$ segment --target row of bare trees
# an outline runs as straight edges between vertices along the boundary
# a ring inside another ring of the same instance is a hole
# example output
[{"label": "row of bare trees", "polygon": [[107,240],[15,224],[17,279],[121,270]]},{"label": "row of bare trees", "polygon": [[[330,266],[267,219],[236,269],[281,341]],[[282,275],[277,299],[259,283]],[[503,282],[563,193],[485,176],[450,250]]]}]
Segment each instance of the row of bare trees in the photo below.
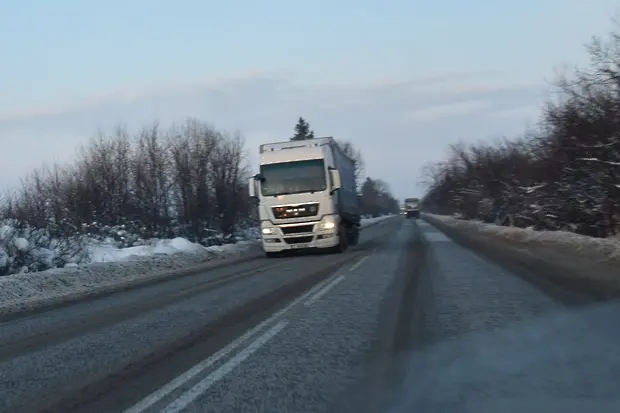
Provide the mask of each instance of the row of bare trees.
[{"label": "row of bare trees", "polygon": [[193,118],[165,130],[156,124],[144,129],[132,136],[125,127],[118,126],[112,134],[101,133],[80,151],[78,158],[72,165],[65,167],[56,166],[39,169],[23,180],[21,188],[8,196],[3,206],[2,217],[15,220],[35,228],[47,228],[52,236],[61,238],[78,234],[101,232],[103,228],[121,228],[123,233],[139,234],[142,238],[169,238],[180,236],[202,243],[214,233],[232,234],[250,214],[246,185],[248,172],[244,146],[241,136],[222,132]]},{"label": "row of bare trees", "polygon": [[362,213],[366,215],[370,215],[374,217],[392,213],[398,213],[399,209],[399,201],[393,196],[387,183],[382,180],[367,177],[361,186],[360,195],[360,201]]},{"label": "row of bare trees", "polygon": [[481,219],[499,224],[550,230],[563,229],[594,236],[605,237],[619,233],[620,213],[620,34],[616,31],[605,38],[595,38],[588,46],[590,65],[562,78],[557,82],[557,97],[543,108],[542,120],[536,129],[519,138],[500,142],[469,145],[462,143],[451,146],[451,156],[444,162],[426,166],[425,174],[429,181],[429,190],[423,200],[423,207],[429,211],[444,214],[457,214],[466,219]]},{"label": "row of bare trees", "polygon": [[[20,188],[7,195],[0,204],[0,217],[33,228],[45,229],[50,237],[62,239],[87,234],[115,238],[121,245],[129,246],[137,239],[184,237],[207,245],[214,234],[233,234],[240,227],[252,223],[253,204],[248,200],[247,181],[250,173],[243,141],[239,135],[222,132],[209,125],[194,119],[189,119],[164,130],[157,124],[142,128],[138,133],[131,134],[126,127],[119,126],[111,133],[101,132],[79,151],[77,159],[70,165],[45,167],[36,170],[23,180]],[[365,213],[374,215],[393,211],[396,202],[383,181],[368,178],[360,188],[360,197]],[[361,151],[348,142],[342,142],[343,149],[355,160],[357,178],[360,182],[364,167]],[[306,132],[306,139],[312,139],[312,131]]]}]

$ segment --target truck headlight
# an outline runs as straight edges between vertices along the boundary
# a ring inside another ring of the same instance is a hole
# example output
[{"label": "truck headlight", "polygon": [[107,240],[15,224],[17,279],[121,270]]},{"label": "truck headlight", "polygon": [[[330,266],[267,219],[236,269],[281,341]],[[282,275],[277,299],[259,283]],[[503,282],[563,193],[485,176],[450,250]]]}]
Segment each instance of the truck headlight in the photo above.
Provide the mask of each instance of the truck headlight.
[{"label": "truck headlight", "polygon": [[275,229],[270,227],[266,227],[268,228],[262,228],[262,234],[265,235],[274,235],[275,233]]},{"label": "truck headlight", "polygon": [[334,218],[330,216],[326,217],[325,216],[319,224],[319,229],[322,230],[330,230],[335,228],[336,227],[336,223]]}]

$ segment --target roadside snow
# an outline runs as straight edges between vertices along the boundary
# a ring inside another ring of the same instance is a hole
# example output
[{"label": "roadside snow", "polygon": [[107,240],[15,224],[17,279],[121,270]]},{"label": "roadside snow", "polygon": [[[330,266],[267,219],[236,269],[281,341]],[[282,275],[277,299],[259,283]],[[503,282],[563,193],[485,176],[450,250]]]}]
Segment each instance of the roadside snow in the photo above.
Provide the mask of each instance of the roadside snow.
[{"label": "roadside snow", "polygon": [[386,219],[394,217],[394,215],[385,215],[383,216],[367,218],[362,218],[361,221],[361,228],[363,228],[377,223],[386,220]]},{"label": "roadside snow", "polygon": [[13,241],[15,247],[20,251],[26,251],[28,248],[30,244],[28,240],[24,238],[15,238]]},{"label": "roadside snow", "polygon": [[535,231],[530,228],[520,228],[499,226],[478,221],[471,221],[453,218],[453,217],[430,214],[424,214],[425,218],[438,221],[445,225],[462,230],[473,231],[482,235],[490,236],[508,241],[512,243],[546,246],[556,246],[576,251],[590,252],[594,250],[603,254],[608,258],[620,258],[620,242],[615,238],[596,238],[564,231]]},{"label": "roadside snow", "polygon": [[620,294],[620,242],[616,239],[595,238],[563,231],[537,231],[530,229],[498,226],[477,221],[469,221],[446,216],[423,214],[424,219],[439,229],[452,230],[454,234],[475,242],[478,248],[484,248],[491,254],[506,252],[505,256],[517,263],[525,264],[527,268],[535,270],[528,275],[538,275],[567,288],[567,291],[577,291],[598,300],[616,299]]},{"label": "roadside snow", "polygon": [[260,254],[256,241],[241,241],[235,244],[206,247],[191,242],[183,238],[177,238],[170,240],[153,240],[147,245],[118,249],[105,242],[94,243],[88,247],[92,256],[92,262],[88,264],[69,263],[65,267],[35,272],[24,272],[0,277],[0,314],[31,308],[42,304],[60,302],[76,298],[124,288],[129,285],[147,282],[154,279],[165,278],[192,268],[207,268],[218,262],[233,260]]},{"label": "roadside snow", "polygon": [[[113,240],[91,241],[87,247],[91,260],[89,264],[68,263],[64,267],[35,272],[24,272],[0,277],[0,314],[31,308],[46,304],[72,300],[84,296],[93,296],[104,292],[122,289],[130,285],[148,282],[154,279],[164,278],[186,271],[192,267],[210,267],[215,261],[234,260],[244,257],[258,256],[263,255],[256,241],[259,231],[255,230],[246,237],[253,240],[218,246],[204,247],[180,237],[168,240],[152,240],[143,245],[125,248],[115,248]],[[362,228],[376,224],[395,215],[388,215],[380,217],[363,218],[361,224]],[[29,241],[23,237],[14,239],[15,248],[21,249],[29,248]],[[51,260],[54,252],[37,248],[37,254]],[[0,249],[0,267],[6,258]]]},{"label": "roadside snow", "polygon": [[[204,253],[210,250],[213,251],[213,247],[206,248],[198,244],[191,242],[184,238],[179,237],[169,240],[153,240],[151,244],[125,248],[115,248],[109,243],[100,243],[94,244],[89,248],[92,262],[94,263],[107,262],[114,262],[132,260],[136,260],[142,258],[146,258],[150,259],[153,255],[162,254],[173,254],[180,253],[199,254]],[[229,244],[233,246],[238,244]]]}]

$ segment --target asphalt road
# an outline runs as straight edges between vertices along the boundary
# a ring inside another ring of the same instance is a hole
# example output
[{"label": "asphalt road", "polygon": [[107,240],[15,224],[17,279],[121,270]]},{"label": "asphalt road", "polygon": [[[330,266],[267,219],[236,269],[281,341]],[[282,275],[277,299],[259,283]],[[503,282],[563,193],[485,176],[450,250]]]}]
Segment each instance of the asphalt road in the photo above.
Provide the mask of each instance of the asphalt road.
[{"label": "asphalt road", "polygon": [[88,413],[257,412],[522,412],[619,411],[620,359],[617,304],[603,304],[575,307],[537,288],[518,275],[501,268],[458,245],[426,223],[394,218],[364,230],[360,245],[344,254],[302,256],[274,259],[259,259],[106,297],[3,323],[0,338],[0,412],[83,412]]},{"label": "asphalt road", "polygon": [[428,223],[419,222],[418,231],[424,241],[425,253],[410,254],[404,265],[411,277],[405,287],[404,299],[399,304],[400,317],[395,329],[396,337],[389,356],[384,357],[374,376],[349,391],[347,401],[331,411],[402,413],[408,412],[475,413],[558,413],[589,412],[608,413],[620,411],[620,331],[617,327],[620,305],[616,302],[599,303],[587,302],[587,298],[575,299],[576,291],[562,291],[562,286],[555,286],[556,292],[547,285],[532,281],[537,275],[511,272],[460,246]]},{"label": "asphalt road", "polygon": [[0,326],[0,412],[119,412],[209,355],[215,352],[310,288],[344,266],[351,265],[383,244],[400,224],[398,218],[363,229],[359,245],[343,254],[310,255],[272,259],[262,258],[143,287],[97,299],[2,322]]}]

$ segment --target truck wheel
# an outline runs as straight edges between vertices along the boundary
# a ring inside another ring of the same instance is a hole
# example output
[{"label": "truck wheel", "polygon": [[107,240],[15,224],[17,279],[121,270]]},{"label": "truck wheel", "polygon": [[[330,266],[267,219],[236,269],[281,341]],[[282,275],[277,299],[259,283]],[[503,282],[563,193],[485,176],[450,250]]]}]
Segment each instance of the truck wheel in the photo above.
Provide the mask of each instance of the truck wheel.
[{"label": "truck wheel", "polygon": [[351,229],[350,227],[348,234],[349,238],[348,240],[348,244],[352,246],[358,245],[359,241],[359,229],[356,227],[352,227]]},{"label": "truck wheel", "polygon": [[337,248],[337,252],[341,253],[347,250],[348,246],[348,233],[347,229],[345,225],[340,225],[339,230],[339,245],[335,248]]}]

